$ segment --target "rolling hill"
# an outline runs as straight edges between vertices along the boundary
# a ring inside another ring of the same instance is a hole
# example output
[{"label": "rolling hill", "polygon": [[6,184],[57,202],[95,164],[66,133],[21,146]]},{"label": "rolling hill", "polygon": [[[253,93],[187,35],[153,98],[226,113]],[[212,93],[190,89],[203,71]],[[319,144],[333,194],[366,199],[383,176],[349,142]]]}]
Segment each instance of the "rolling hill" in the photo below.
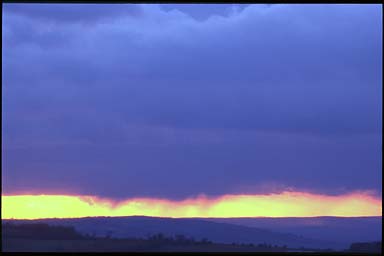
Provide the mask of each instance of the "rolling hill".
[{"label": "rolling hill", "polygon": [[[299,247],[326,249],[326,248],[339,249],[346,249],[349,245],[342,242],[335,242],[331,240],[309,238],[291,233],[274,231],[264,228],[250,227],[242,225],[227,223],[219,223],[217,219],[213,221],[209,220],[188,218],[161,218],[153,217],[133,216],[131,217],[97,217],[70,219],[52,219],[30,220],[7,220],[11,222],[22,223],[46,223],[52,225],[57,225],[74,226],[80,233],[104,237],[107,236],[119,238],[141,237],[144,238],[154,234],[161,233],[167,236],[172,236],[180,234],[197,239],[201,239],[206,238],[214,242],[223,243],[250,243],[257,244],[264,243],[281,246],[285,245],[291,248],[301,248]],[[221,221],[229,221],[224,219]]]}]

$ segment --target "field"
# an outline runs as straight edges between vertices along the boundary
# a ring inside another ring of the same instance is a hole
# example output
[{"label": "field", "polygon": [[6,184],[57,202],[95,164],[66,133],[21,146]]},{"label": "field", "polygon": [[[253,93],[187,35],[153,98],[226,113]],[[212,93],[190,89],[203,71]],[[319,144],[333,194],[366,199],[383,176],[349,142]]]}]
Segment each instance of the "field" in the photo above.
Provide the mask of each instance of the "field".
[{"label": "field", "polygon": [[140,252],[161,251],[165,252],[169,251],[200,252],[250,252],[273,251],[282,251],[282,248],[268,248],[270,249],[256,247],[225,244],[204,244],[181,245],[159,244],[154,243],[144,240],[130,240],[126,239],[122,240],[108,239],[97,239],[75,240],[45,240],[41,239],[37,240],[31,239],[3,239],[3,250],[11,252]]}]

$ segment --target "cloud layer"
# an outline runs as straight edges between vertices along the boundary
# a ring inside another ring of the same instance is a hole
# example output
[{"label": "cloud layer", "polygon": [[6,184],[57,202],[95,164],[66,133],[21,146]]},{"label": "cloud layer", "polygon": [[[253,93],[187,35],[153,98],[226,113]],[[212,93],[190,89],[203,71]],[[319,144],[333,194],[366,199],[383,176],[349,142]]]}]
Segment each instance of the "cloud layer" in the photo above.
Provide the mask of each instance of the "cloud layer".
[{"label": "cloud layer", "polygon": [[352,189],[381,189],[382,75],[382,11],[379,5],[255,5],[211,7],[211,15],[202,7],[170,5],[51,5],[5,4],[3,15],[3,154],[5,158],[3,172],[5,191],[72,189],[87,193],[105,194],[110,196],[151,195],[182,197],[199,193],[217,194],[246,189],[261,191],[266,183],[332,192]]}]

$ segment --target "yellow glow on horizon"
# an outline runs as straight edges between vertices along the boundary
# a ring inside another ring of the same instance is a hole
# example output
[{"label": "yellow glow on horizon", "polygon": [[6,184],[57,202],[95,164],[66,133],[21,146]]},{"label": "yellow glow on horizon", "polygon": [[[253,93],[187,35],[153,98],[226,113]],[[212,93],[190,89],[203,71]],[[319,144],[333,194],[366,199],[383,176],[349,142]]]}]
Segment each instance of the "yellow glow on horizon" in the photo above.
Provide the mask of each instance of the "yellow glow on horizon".
[{"label": "yellow glow on horizon", "polygon": [[134,198],[123,201],[119,201],[91,196],[61,195],[2,195],[2,219],[30,219],[53,218],[72,218],[106,216],[114,217],[119,216],[132,216],[137,215],[159,217],[283,217],[304,217],[327,216],[353,217],[364,216],[382,216],[382,200],[366,193],[360,192],[334,196],[314,194],[303,192],[283,192],[274,194],[262,195],[226,195],[214,198],[200,197],[178,201],[150,198]]}]

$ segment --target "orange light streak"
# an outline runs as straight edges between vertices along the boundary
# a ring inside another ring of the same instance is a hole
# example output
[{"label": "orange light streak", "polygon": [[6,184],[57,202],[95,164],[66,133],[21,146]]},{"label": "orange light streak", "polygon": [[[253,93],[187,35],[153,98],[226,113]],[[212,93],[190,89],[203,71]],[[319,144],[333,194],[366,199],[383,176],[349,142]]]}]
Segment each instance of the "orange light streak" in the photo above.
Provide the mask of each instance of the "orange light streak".
[{"label": "orange light streak", "polygon": [[119,201],[91,196],[57,195],[2,195],[2,219],[30,219],[53,218],[73,218],[103,216],[132,216],[137,215],[159,217],[172,217],[176,218],[187,217],[271,217],[304,217],[327,216],[353,217],[362,216],[382,216],[382,200],[364,192],[356,192],[348,194],[335,196],[314,194],[305,192],[283,192],[278,194],[258,195],[226,195],[214,198],[209,198],[204,196],[178,201],[162,199],[140,198],[135,198]]}]

